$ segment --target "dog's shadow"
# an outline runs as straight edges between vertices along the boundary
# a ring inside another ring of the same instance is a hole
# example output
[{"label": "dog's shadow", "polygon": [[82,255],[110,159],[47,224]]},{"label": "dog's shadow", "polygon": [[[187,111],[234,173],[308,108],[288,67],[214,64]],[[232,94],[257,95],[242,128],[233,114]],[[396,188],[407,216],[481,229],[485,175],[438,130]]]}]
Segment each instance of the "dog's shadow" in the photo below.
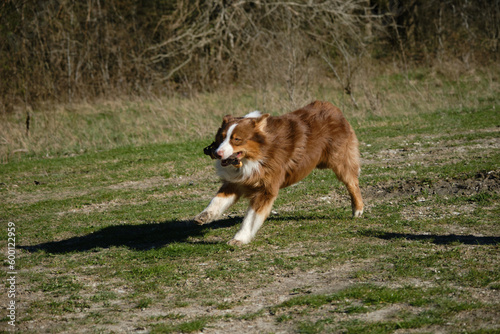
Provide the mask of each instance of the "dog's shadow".
[{"label": "dog's shadow", "polygon": [[491,245],[495,246],[500,244],[500,237],[492,236],[459,235],[453,234],[442,235],[432,234],[422,234],[400,233],[385,232],[376,230],[367,230],[360,233],[362,235],[369,237],[375,237],[381,239],[390,241],[392,240],[403,239],[411,241],[428,242],[438,245],[448,245],[456,243],[467,245]]},{"label": "dog's shadow", "polygon": [[[202,237],[210,230],[225,228],[241,223],[242,217],[231,217],[215,221],[210,224],[200,226],[189,220],[171,220],[158,223],[148,223],[137,225],[124,225],[110,226],[84,236],[74,237],[68,239],[43,243],[36,245],[19,246],[19,248],[31,252],[44,251],[54,254],[61,254],[75,252],[84,252],[99,248],[124,247],[134,250],[142,251],[166,246],[173,243],[214,243],[206,241],[196,241],[196,237]],[[415,241],[428,241],[440,245],[452,244],[456,242],[471,245],[500,245],[500,238],[492,236],[452,235],[426,235],[384,232],[373,230],[367,230],[360,233],[361,235],[380,238],[385,240],[404,239]],[[270,217],[269,220],[287,220],[291,217]],[[306,217],[293,217],[297,219],[309,219]]]},{"label": "dog's shadow", "polygon": [[[140,251],[163,247],[172,243],[187,242],[194,243],[190,239],[194,237],[202,236],[209,230],[229,227],[241,222],[241,217],[227,218],[226,219],[218,220],[210,224],[200,226],[189,220],[184,221],[180,220],[173,220],[156,223],[148,223],[137,225],[124,225],[110,226],[84,236],[74,237],[64,240],[42,243],[37,245],[23,246],[18,247],[29,252],[45,251],[54,254],[91,251],[92,249],[116,247],[127,247],[131,249]],[[208,243],[206,242],[200,241],[200,243]]]},{"label": "dog's shadow", "polygon": [[[64,240],[48,242],[35,245],[18,246],[19,248],[30,252],[44,251],[54,254],[59,254],[75,252],[84,252],[100,248],[121,247],[123,246],[133,250],[143,251],[155,248],[160,248],[173,243],[195,243],[202,244],[219,243],[216,241],[202,241],[196,240],[196,237],[203,237],[207,232],[211,230],[230,227],[241,223],[243,218],[239,216],[230,217],[221,219],[205,225],[197,225],[191,220],[172,220],[161,222],[154,222],[137,225],[120,225],[105,227],[87,235],[69,238]],[[290,217],[291,216],[273,216],[269,217],[269,221],[309,220],[318,218],[318,216],[313,216],[309,217],[305,215]],[[326,220],[330,217],[319,217]],[[220,243],[225,243],[225,241],[220,241]]]}]

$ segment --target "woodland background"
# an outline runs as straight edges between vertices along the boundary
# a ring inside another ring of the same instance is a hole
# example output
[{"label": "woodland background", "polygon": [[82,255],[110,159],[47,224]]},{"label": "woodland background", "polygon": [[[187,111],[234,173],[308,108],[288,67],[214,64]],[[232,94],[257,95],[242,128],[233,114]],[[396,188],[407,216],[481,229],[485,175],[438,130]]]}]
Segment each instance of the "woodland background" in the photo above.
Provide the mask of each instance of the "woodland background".
[{"label": "woodland background", "polygon": [[248,85],[256,87],[272,83],[284,86],[291,98],[298,83],[305,85],[327,75],[339,82],[347,95],[351,93],[353,78],[361,67],[396,62],[403,73],[408,66],[439,66],[444,62],[466,69],[498,62],[500,23],[500,0],[413,0],[409,1],[373,0],[280,1],[276,0],[156,0],[152,1],[112,0],[69,1],[65,0],[7,0],[0,3],[0,113],[10,113],[15,107],[34,108],[41,102],[71,103],[77,101],[92,101],[97,98],[109,96],[164,96],[178,92],[187,95],[202,91],[212,91],[234,85]]}]

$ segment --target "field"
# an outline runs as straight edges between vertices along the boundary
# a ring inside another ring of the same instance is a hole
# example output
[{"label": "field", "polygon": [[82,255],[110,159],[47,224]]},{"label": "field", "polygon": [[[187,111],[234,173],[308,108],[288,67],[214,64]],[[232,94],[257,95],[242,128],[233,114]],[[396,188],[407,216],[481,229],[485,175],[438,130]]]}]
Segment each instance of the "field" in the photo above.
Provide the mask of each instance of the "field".
[{"label": "field", "polygon": [[[357,93],[358,109],[326,83],[307,90],[297,89],[295,102],[284,102],[279,88],[259,91],[240,89],[224,95],[208,93],[190,98],[105,103],[55,108],[50,114],[32,110],[33,124],[28,134],[24,133],[24,113],[15,114],[3,119],[0,174],[1,252],[7,254],[7,224],[13,222],[16,228],[16,302],[16,329],[23,333],[478,333],[500,333],[500,87],[498,69],[449,76],[430,71],[417,70],[407,74],[379,73]],[[330,171],[318,170],[297,185],[282,190],[271,215],[251,244],[236,248],[226,244],[239,227],[247,203],[240,202],[219,221],[201,227],[190,220],[206,206],[219,186],[210,159],[202,153],[225,113],[243,114],[256,108],[277,115],[316,98],[329,100],[342,108],[359,137],[363,166],[360,180],[366,208],[363,218],[352,220],[347,192]],[[6,293],[2,290],[1,326],[6,332],[11,328],[5,315]]]}]

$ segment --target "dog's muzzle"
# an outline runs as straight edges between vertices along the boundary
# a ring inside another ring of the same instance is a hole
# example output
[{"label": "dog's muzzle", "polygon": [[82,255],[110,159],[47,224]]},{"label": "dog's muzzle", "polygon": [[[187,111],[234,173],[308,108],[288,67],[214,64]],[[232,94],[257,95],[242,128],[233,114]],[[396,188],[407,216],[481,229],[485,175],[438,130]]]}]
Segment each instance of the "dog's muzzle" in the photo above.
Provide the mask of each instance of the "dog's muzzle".
[{"label": "dog's muzzle", "polygon": [[[221,164],[223,167],[230,166],[230,165],[239,168],[242,166],[242,162],[238,159],[238,153],[235,153],[228,158],[223,160],[221,160]],[[221,159],[221,157],[217,155],[216,151],[217,147],[216,142],[214,142],[208,146],[204,148],[204,154],[209,156],[213,159]]]}]

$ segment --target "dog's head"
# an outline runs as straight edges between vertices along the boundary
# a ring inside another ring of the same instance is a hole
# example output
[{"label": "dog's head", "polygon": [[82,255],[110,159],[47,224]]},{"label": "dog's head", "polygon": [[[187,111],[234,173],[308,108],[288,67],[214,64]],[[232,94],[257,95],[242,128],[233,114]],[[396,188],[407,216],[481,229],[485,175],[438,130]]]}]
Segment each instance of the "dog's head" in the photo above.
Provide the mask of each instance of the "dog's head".
[{"label": "dog's head", "polygon": [[225,116],[221,126],[218,130],[213,143],[204,149],[204,153],[212,157],[212,159],[220,159],[222,167],[232,166],[237,167],[241,167],[244,159],[249,159],[258,160],[261,155],[261,151],[260,147],[265,143],[265,128],[267,124],[267,118],[271,115],[267,114],[262,115],[258,112],[253,112],[243,117],[234,117],[230,115]]}]

